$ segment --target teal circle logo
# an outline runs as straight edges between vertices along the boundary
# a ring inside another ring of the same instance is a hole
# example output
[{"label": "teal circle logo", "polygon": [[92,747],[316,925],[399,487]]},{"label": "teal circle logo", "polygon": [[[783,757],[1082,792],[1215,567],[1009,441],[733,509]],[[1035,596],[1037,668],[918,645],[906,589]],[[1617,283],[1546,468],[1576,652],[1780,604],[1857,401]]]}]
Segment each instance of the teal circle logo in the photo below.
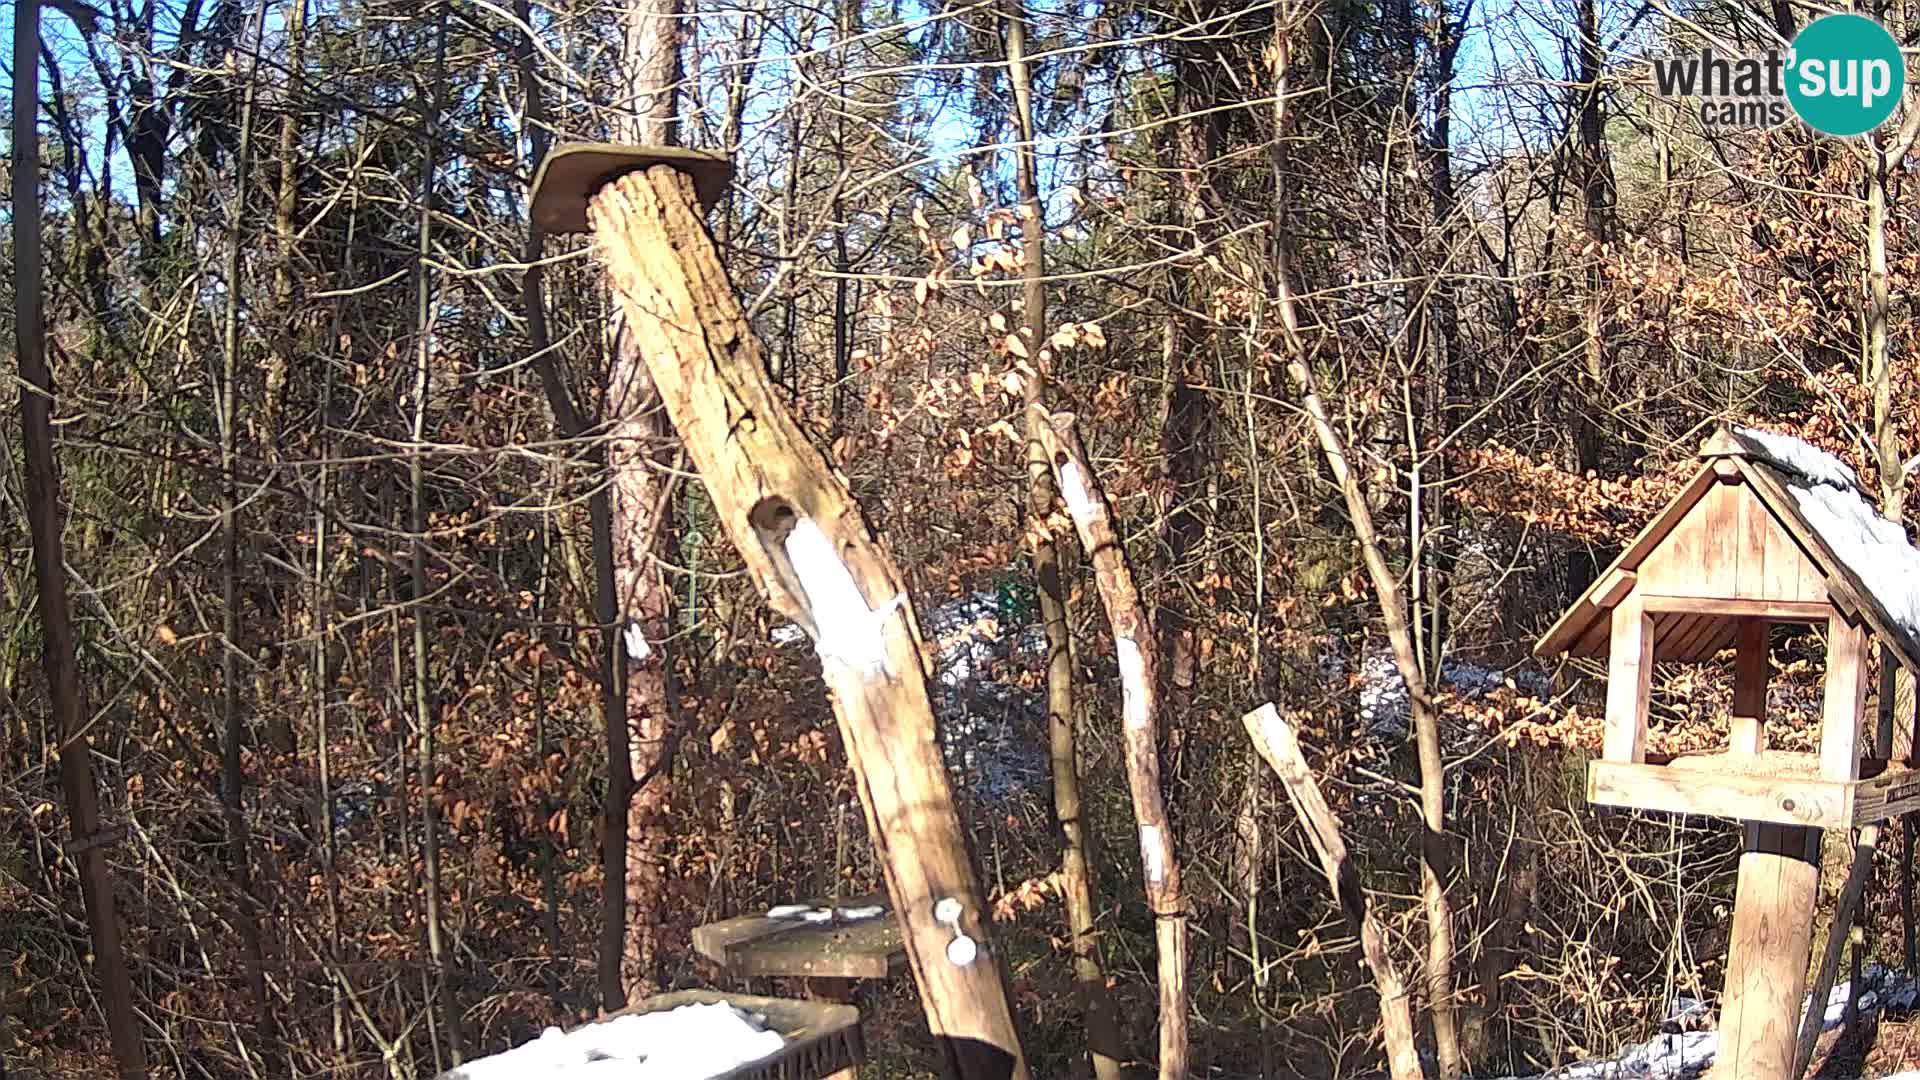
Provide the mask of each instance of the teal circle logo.
[{"label": "teal circle logo", "polygon": [[1905,84],[1905,69],[1897,41],[1879,22],[1858,14],[1833,14],[1816,19],[1800,31],[1793,40],[1786,90],[1792,108],[1807,125],[1822,133],[1843,138],[1871,131],[1889,119],[1900,100]]}]

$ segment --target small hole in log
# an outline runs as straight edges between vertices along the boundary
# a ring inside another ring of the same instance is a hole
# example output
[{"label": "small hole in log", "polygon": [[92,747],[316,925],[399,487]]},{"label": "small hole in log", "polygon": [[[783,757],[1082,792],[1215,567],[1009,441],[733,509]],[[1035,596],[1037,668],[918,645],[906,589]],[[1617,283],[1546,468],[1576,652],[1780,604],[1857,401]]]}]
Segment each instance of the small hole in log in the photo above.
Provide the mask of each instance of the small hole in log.
[{"label": "small hole in log", "polygon": [[1788,812],[1794,811],[1796,806],[1795,802],[1792,798],[1782,799],[1782,809]]},{"label": "small hole in log", "polygon": [[758,501],[749,511],[749,522],[760,533],[776,537],[790,530],[796,517],[796,512],[790,503],[778,496],[768,496]]},{"label": "small hole in log", "polygon": [[1063,451],[1056,451],[1054,458],[1054,462],[1056,466],[1066,465],[1069,461],[1069,456]]}]

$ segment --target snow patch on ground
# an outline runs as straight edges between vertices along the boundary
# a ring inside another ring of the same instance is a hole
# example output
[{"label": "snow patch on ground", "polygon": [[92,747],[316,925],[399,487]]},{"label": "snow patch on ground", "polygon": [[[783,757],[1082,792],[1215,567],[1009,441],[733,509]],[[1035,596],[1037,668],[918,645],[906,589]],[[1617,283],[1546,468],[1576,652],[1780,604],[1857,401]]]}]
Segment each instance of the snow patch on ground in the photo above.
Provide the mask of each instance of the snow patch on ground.
[{"label": "snow patch on ground", "polygon": [[[1711,1064],[1717,1052],[1719,1030],[1668,1032],[1628,1047],[1609,1058],[1582,1061],[1543,1073],[1503,1077],[1496,1080],[1694,1080]],[[1868,964],[1862,972],[1863,987],[1858,1005],[1863,1014],[1887,1007],[1910,1009],[1920,997],[1920,984],[1878,964]],[[1829,992],[1823,1017],[1823,1031],[1841,1027],[1849,994],[1849,983],[1841,982]],[[1679,1026],[1702,1017],[1706,1007],[1695,999],[1680,996],[1668,1016],[1668,1026]],[[1920,1073],[1907,1073],[1881,1080],[1920,1080]]]},{"label": "snow patch on ground", "polygon": [[[1360,664],[1359,715],[1373,737],[1388,742],[1404,740],[1409,734],[1410,699],[1407,688],[1390,653],[1383,651],[1368,655]],[[1511,679],[1522,691],[1542,697],[1549,692],[1549,684],[1542,673],[1522,669],[1510,673],[1449,657],[1441,661],[1439,689],[1451,691],[1467,700],[1477,700],[1505,685]],[[1322,674],[1331,678],[1345,673],[1344,658],[1330,650],[1321,655],[1319,664]]]},{"label": "snow patch on ground", "polygon": [[702,1080],[779,1052],[786,1042],[778,1032],[766,1030],[764,1018],[719,1002],[688,1005],[655,1013],[621,1016],[564,1033],[550,1026],[539,1038],[502,1053],[472,1061],[443,1074],[442,1080],[531,1080],[535,1078],[597,1077],[613,1080]]},{"label": "snow patch on ground", "polygon": [[1036,736],[1045,726],[1045,703],[1042,694],[1011,682],[1014,673],[1045,657],[1046,645],[1043,627],[1003,625],[999,602],[992,592],[980,591],[941,604],[928,614],[922,627],[933,656],[929,693],[938,722],[945,761],[957,784],[988,805],[1002,805],[1010,800],[1045,790],[1049,773],[1048,759]]}]

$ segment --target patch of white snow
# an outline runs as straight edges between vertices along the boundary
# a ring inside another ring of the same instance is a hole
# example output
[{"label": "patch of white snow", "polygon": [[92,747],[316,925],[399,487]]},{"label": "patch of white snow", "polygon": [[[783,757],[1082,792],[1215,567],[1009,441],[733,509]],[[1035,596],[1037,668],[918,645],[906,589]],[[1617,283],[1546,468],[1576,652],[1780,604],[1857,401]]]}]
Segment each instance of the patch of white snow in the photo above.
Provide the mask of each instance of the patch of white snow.
[{"label": "patch of white snow", "polygon": [[1793,436],[1738,427],[1736,434],[1764,460],[1784,472],[1785,486],[1806,521],[1830,547],[1837,558],[1863,582],[1891,618],[1916,639],[1920,639],[1920,552],[1911,545],[1904,527],[1881,516],[1867,500],[1855,471],[1837,458]]},{"label": "patch of white snow", "polygon": [[786,1042],[779,1033],[765,1028],[764,1017],[748,1014],[723,1002],[688,1005],[658,1012],[621,1016],[566,1032],[550,1027],[538,1038],[507,1051],[472,1061],[443,1074],[442,1080],[522,1080],[584,1076],[619,1077],[623,1080],[701,1080],[765,1058],[779,1051]]},{"label": "patch of white snow", "polygon": [[1860,485],[1857,473],[1840,459],[1794,436],[1737,426],[1734,433],[1758,451],[1764,460],[1817,484],[1824,484],[1858,489]]}]

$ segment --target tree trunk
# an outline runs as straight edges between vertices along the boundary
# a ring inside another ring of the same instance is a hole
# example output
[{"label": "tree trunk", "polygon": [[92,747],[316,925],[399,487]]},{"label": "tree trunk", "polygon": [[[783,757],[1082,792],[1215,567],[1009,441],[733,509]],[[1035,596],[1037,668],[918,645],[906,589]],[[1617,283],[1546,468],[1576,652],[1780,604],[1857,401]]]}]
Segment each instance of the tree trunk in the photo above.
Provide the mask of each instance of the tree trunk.
[{"label": "tree trunk", "polygon": [[[671,837],[665,811],[672,789],[671,762],[667,760],[674,710],[671,652],[674,594],[656,559],[666,537],[672,487],[669,470],[672,434],[644,358],[618,303],[612,315],[613,362],[609,371],[605,411],[607,464],[611,486],[612,561],[618,610],[607,632],[624,643],[625,781],[612,802],[607,834],[623,844],[624,922],[619,959],[623,1003],[652,992],[660,982],[661,923],[665,914],[664,851]],[[631,0],[626,9],[625,79],[634,110],[615,124],[623,141],[645,145],[672,145],[677,139],[675,84],[679,65],[678,0]]]},{"label": "tree trunk", "polygon": [[416,274],[416,363],[413,388],[412,448],[409,454],[409,513],[413,659],[412,684],[421,802],[426,918],[430,973],[449,1053],[454,1066],[464,1061],[464,1040],[448,962],[441,906],[442,889],[436,796],[436,730],[438,718],[429,686],[430,654],[427,642],[428,613],[422,602],[430,591],[426,571],[425,532],[427,527],[423,451],[430,388],[435,298],[429,266],[437,157],[435,136],[439,128],[446,53],[446,14],[443,8],[437,24],[433,86],[424,129],[429,135],[420,185],[420,211]]},{"label": "tree trunk", "polygon": [[1045,523],[1056,498],[1051,468],[1036,425],[1050,366],[1042,352],[1048,339],[1044,280],[1044,211],[1038,188],[1030,69],[1026,57],[1026,12],[1020,0],[1010,0],[1004,18],[1006,59],[1015,97],[1014,117],[1020,141],[1016,152],[1024,250],[1023,327],[1029,354],[1038,361],[1035,376],[1026,380],[1024,398],[1027,407],[1028,539],[1048,648],[1047,695],[1054,810],[1063,841],[1061,870],[1063,900],[1070,934],[1076,995],[1083,1012],[1092,1067],[1097,1080],[1119,1080],[1123,1049],[1117,1015],[1107,986],[1094,925],[1094,903],[1082,808],[1075,725],[1068,611],[1057,546]]},{"label": "tree trunk", "polygon": [[73,842],[92,841],[76,855],[80,868],[83,902],[118,1074],[121,1080],[144,1080],[148,1070],[123,953],[119,922],[95,790],[65,574],[59,484],[55,468],[52,427],[54,387],[45,352],[38,117],[39,0],[22,0],[14,7],[12,214],[17,359],[22,383],[20,401],[26,500],[43,639],[43,663],[54,724],[61,735],[61,777]]},{"label": "tree trunk", "polygon": [[696,211],[690,177],[664,165],[607,183],[589,203],[589,213],[614,289],[675,426],[712,499],[715,512],[769,603],[813,636],[931,1029],[946,1054],[948,1068],[960,1076],[1027,1077],[998,958],[987,941],[987,924],[934,728],[919,639],[896,567],[872,538],[848,490],[773,392],[761,347]]},{"label": "tree trunk", "polygon": [[1161,663],[1152,626],[1147,618],[1104,496],[1080,444],[1071,413],[1048,414],[1037,404],[1028,408],[1030,430],[1038,434],[1083,546],[1093,562],[1096,583],[1113,629],[1123,692],[1123,725],[1126,767],[1138,831],[1146,894],[1156,925],[1160,1047],[1159,1075],[1164,1080],[1184,1080],[1188,1072],[1187,912],[1180,871],[1161,785],[1159,750]]},{"label": "tree trunk", "polygon": [[[1422,895],[1429,931],[1426,983],[1442,1080],[1458,1080],[1461,1067],[1453,994],[1454,935],[1451,907],[1445,891],[1445,778],[1439,738],[1439,719],[1418,660],[1399,577],[1388,567],[1365,493],[1349,466],[1346,447],[1318,395],[1301,346],[1299,316],[1290,281],[1289,254],[1283,240],[1275,247],[1275,273],[1279,312],[1290,355],[1289,373],[1299,384],[1309,421],[1346,503],[1389,638],[1395,666],[1406,685],[1418,749],[1422,814]],[[1283,91],[1291,37],[1277,28],[1272,54],[1277,86]],[[1283,237],[1289,201],[1285,171],[1275,170],[1276,235]],[[1284,91],[1275,95],[1275,142],[1284,143],[1288,125]]]},{"label": "tree trunk", "polygon": [[[247,967],[246,978],[255,1006],[254,1022],[261,1037],[273,1027],[273,1013],[268,994],[258,900],[252,883],[250,832],[245,811],[243,750],[245,725],[240,694],[239,510],[237,389],[240,344],[242,251],[247,242],[245,216],[250,188],[251,152],[259,63],[256,51],[244,89],[235,166],[235,191],[224,270],[226,294],[222,336],[223,362],[217,400],[221,465],[220,499],[222,624],[221,674],[223,734],[222,797],[238,911],[236,917]],[[266,2],[261,0],[255,25],[257,43],[264,25]]]}]

